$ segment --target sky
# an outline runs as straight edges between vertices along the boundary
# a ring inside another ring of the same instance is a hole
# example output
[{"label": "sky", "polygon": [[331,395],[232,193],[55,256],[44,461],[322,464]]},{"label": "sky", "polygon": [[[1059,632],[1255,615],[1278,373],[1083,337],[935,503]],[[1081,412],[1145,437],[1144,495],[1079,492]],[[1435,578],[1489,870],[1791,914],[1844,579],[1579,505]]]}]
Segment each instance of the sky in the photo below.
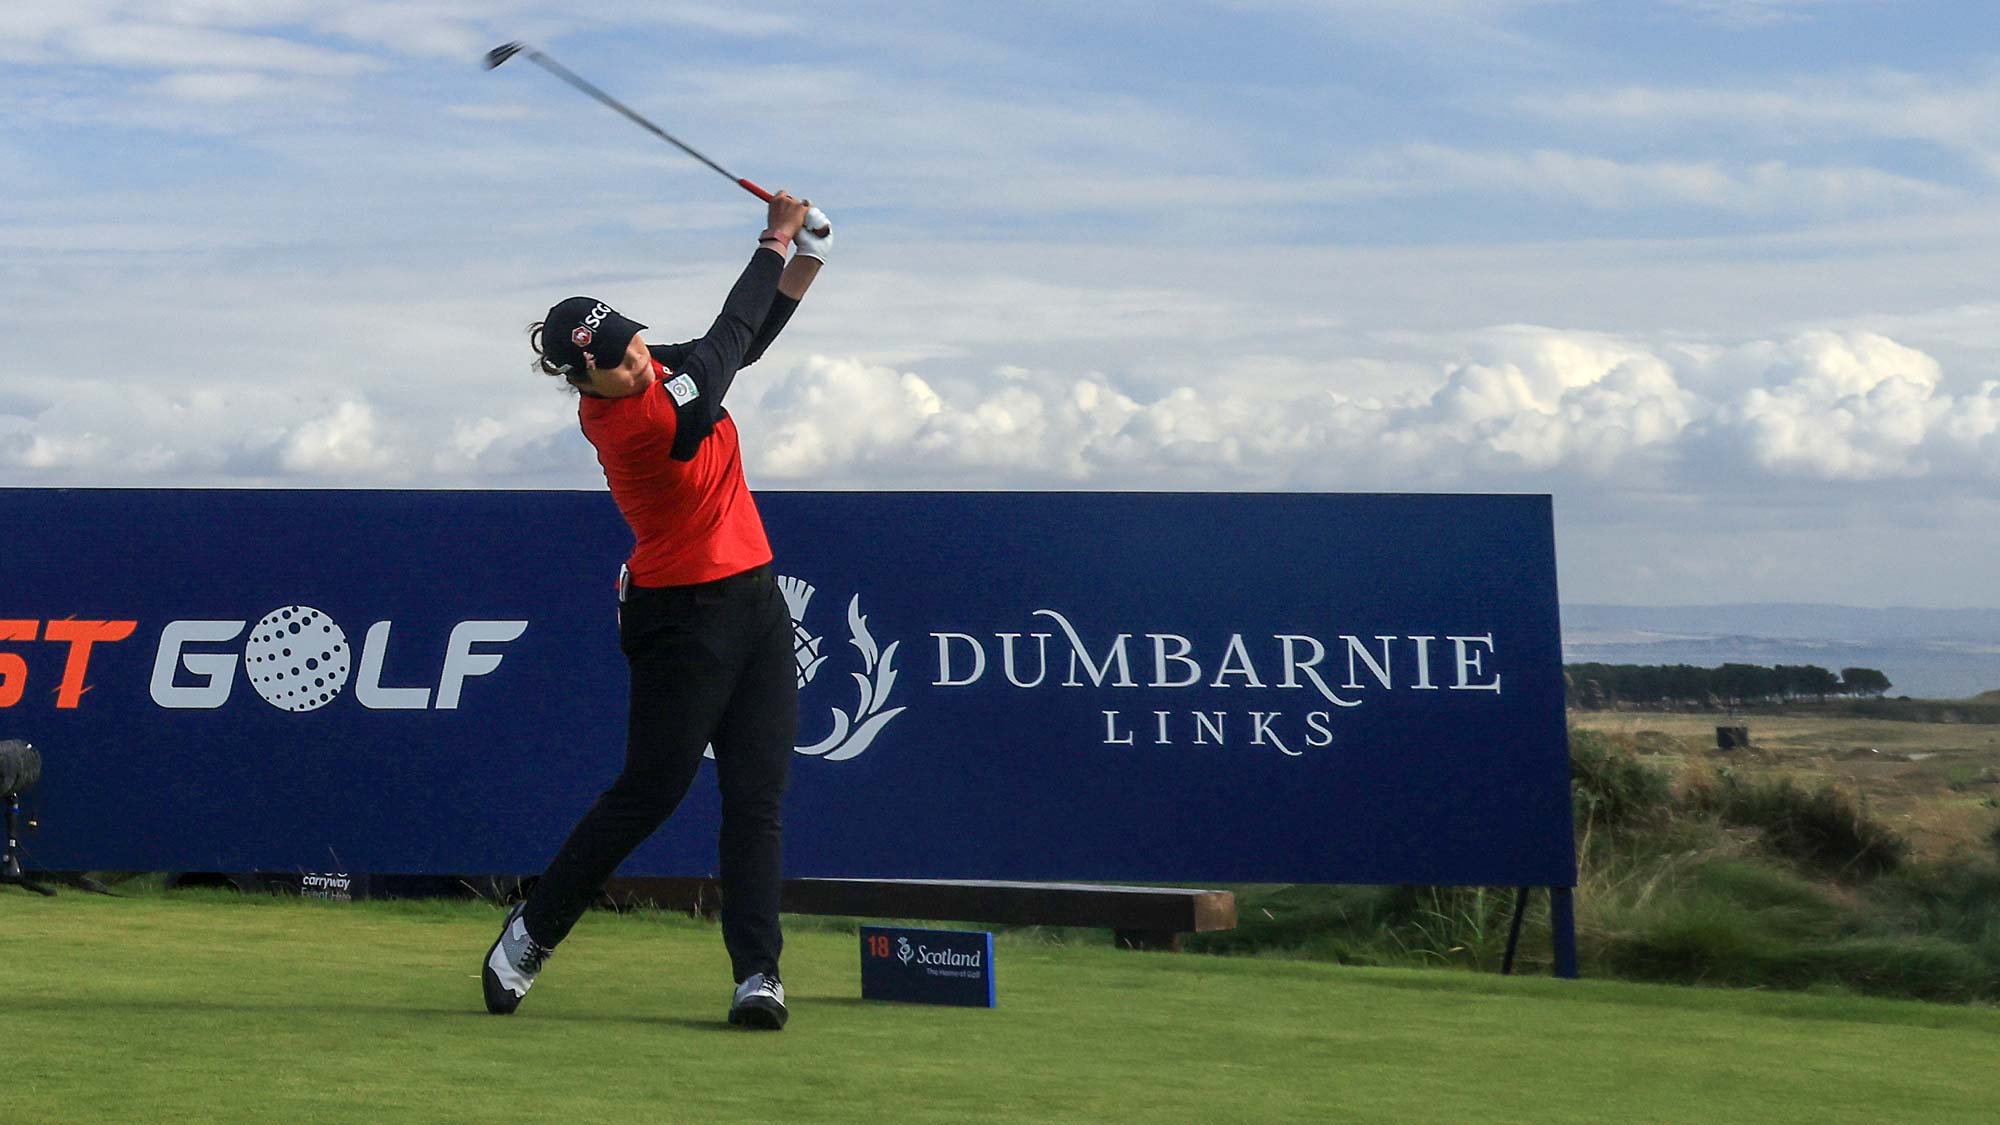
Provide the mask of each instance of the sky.
[{"label": "sky", "polygon": [[1948,607],[2000,606],[2000,40],[1990,3],[1869,0],[1244,0],[1066,3],[517,3],[512,0],[6,0],[0,27],[0,486],[603,487],[570,397],[531,370],[524,327],[564,296],[596,295],[674,340],[704,331],[764,225],[760,203],[523,59],[488,73],[480,56],[503,40],[528,40],[742,175],[819,202],[837,226],[830,262],[782,338],[730,391],[753,488],[1525,492],[1553,494],[1563,600],[1643,605],[1768,601]]}]

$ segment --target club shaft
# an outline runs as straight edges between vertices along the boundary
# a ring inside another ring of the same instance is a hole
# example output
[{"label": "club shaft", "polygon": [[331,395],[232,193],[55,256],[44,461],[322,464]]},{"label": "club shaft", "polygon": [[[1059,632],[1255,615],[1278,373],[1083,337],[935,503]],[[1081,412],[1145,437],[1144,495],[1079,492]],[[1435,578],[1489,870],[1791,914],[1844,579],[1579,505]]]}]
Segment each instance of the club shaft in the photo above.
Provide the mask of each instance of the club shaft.
[{"label": "club shaft", "polygon": [[765,202],[772,200],[772,194],[746,178],[736,176],[705,155],[665,131],[615,98],[538,50],[527,48],[520,52],[539,65],[576,88],[618,112],[655,135],[673,145]]}]

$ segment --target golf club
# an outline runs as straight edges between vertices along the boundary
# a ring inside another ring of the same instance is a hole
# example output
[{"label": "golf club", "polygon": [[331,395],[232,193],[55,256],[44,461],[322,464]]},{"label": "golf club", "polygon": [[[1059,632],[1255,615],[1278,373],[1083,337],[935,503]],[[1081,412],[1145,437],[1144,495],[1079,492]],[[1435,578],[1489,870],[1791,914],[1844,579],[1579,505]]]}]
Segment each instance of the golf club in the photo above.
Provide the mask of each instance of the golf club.
[{"label": "golf club", "polygon": [[[773,198],[772,193],[747,178],[736,176],[702,153],[670,134],[593,84],[579,76],[545,54],[520,42],[508,42],[488,52],[484,60],[485,67],[491,71],[517,55],[523,55],[579,90],[618,112],[660,138],[668,142],[767,203]],[[810,228],[816,235],[824,236],[830,232],[830,226],[815,207],[809,219],[819,219],[820,223]]]}]

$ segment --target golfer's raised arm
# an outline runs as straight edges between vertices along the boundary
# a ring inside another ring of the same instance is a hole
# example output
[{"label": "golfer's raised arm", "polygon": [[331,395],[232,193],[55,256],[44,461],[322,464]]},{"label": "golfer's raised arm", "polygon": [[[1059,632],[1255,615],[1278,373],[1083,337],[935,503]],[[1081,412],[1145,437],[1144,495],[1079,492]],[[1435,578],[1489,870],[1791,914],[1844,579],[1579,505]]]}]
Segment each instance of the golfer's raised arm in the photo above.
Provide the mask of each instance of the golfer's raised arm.
[{"label": "golfer's raised arm", "polygon": [[707,333],[687,351],[675,373],[689,376],[701,390],[711,412],[718,411],[738,369],[747,362],[778,297],[778,284],[786,268],[784,253],[798,233],[806,213],[806,205],[781,191],[769,204],[769,223],[751,260],[725,300],[723,308]]},{"label": "golfer's raised arm", "polygon": [[[780,276],[776,293],[762,323],[737,366],[739,371],[757,362],[786,326],[823,264],[823,258],[807,254],[804,244],[806,239],[803,232],[797,242],[798,248]],[[698,340],[656,348],[656,355],[671,369],[678,371]]]}]

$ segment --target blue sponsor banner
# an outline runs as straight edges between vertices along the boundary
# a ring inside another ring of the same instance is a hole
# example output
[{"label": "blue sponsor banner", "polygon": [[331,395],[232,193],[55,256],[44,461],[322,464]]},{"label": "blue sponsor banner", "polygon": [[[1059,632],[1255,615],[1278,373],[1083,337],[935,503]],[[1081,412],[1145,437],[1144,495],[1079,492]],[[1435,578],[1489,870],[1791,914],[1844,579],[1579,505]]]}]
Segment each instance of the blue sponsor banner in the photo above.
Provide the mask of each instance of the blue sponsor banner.
[{"label": "blue sponsor banner", "polygon": [[936,930],[889,926],[862,926],[860,932],[862,999],[871,1000],[993,1008],[997,1004],[992,932]]},{"label": "blue sponsor banner", "polygon": [[[787,872],[792,876],[1572,885],[1574,876],[1551,512],[1547,496],[1258,494],[766,493],[759,497],[796,627],[803,719],[787,812]],[[620,766],[627,694],[613,617],[615,576],[631,539],[607,495],[588,492],[0,490],[0,738],[28,738],[46,757],[30,858],[44,869],[337,870],[383,873],[535,873]],[[710,873],[719,815],[711,781],[702,780],[675,818],[631,857],[625,874]]]}]

